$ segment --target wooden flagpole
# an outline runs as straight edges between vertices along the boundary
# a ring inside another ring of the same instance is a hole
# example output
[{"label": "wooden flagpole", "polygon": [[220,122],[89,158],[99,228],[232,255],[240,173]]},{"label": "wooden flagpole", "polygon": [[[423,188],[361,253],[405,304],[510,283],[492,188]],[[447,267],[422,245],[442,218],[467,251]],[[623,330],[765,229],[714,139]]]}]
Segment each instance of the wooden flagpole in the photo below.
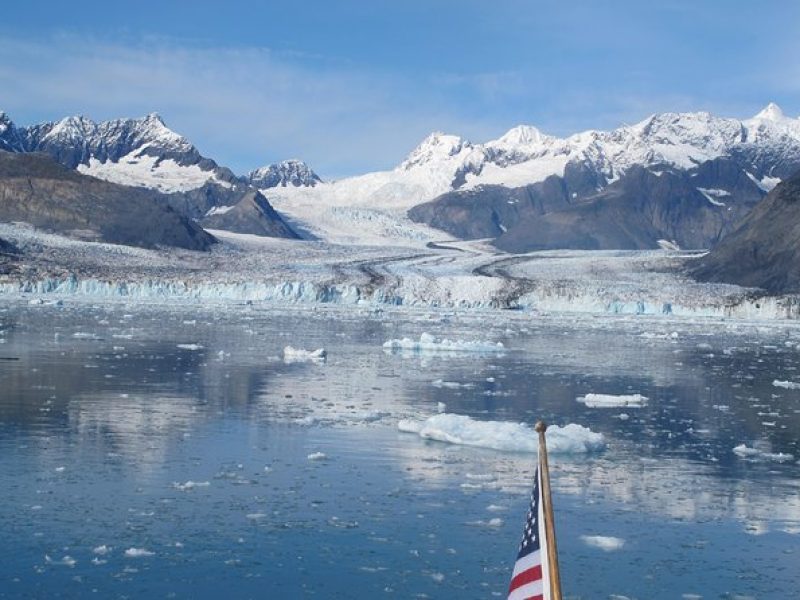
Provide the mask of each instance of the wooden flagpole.
[{"label": "wooden flagpole", "polygon": [[557,549],[550,486],[548,460],[545,435],[547,424],[539,420],[535,425],[535,430],[539,435],[539,463],[541,479],[541,493],[547,540],[548,566],[550,586],[550,600],[562,600],[560,577],[558,562]]}]

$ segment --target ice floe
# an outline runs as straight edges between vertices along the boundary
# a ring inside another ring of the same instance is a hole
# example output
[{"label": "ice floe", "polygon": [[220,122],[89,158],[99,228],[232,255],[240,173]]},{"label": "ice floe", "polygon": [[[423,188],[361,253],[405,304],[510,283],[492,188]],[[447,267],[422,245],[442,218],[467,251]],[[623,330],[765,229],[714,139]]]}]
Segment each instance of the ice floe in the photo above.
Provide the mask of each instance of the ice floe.
[{"label": "ice floe", "polygon": [[382,347],[388,351],[393,351],[423,353],[453,352],[462,353],[473,352],[480,353],[505,351],[505,347],[501,342],[453,340],[445,338],[439,339],[424,331],[420,336],[419,340],[414,340],[410,338],[392,339],[385,342]]},{"label": "ice floe", "polygon": [[616,395],[589,393],[584,396],[575,399],[591,408],[610,408],[621,407],[636,408],[641,407],[647,403],[648,398],[640,394],[620,395]]},{"label": "ice floe", "polygon": [[75,559],[68,555],[63,556],[60,560],[56,560],[52,559],[49,555],[45,555],[45,561],[49,564],[67,566],[73,568],[77,562]]},{"label": "ice floe", "polygon": [[315,452],[308,455],[307,458],[310,461],[320,461],[327,460],[327,456],[325,453],[321,452]]},{"label": "ice floe", "polygon": [[210,486],[210,482],[207,481],[197,482],[189,480],[184,483],[174,482],[173,484],[173,488],[180,491],[188,491],[200,487],[206,487]]},{"label": "ice floe", "polygon": [[581,535],[581,540],[588,546],[600,549],[607,552],[618,550],[624,546],[626,540],[616,537],[592,535]]},{"label": "ice floe", "polygon": [[156,553],[143,548],[138,548],[132,547],[125,550],[124,555],[129,558],[137,558],[153,556]]},{"label": "ice floe", "polygon": [[323,347],[315,350],[308,350],[295,348],[291,346],[286,346],[283,351],[283,359],[285,363],[306,362],[325,362],[327,358],[327,352]]},{"label": "ice floe", "polygon": [[788,389],[800,389],[800,383],[798,382],[787,381],[777,380],[773,380],[772,384],[774,387],[778,387]]},{"label": "ice floe", "polygon": [[200,350],[204,348],[202,345],[194,343],[184,343],[182,344],[177,344],[177,348],[186,350],[195,351]]},{"label": "ice floe", "polygon": [[738,456],[755,460],[764,460],[778,462],[789,462],[794,460],[794,455],[787,453],[774,453],[754,447],[749,447],[745,444],[741,444],[735,447],[731,450]]},{"label": "ice floe", "polygon": [[[400,420],[397,427],[400,431],[418,434],[421,438],[454,444],[514,452],[538,452],[538,434],[529,426],[523,423],[495,421],[479,421],[466,416],[447,413],[441,413],[420,421],[409,419]],[[547,443],[549,452],[579,454],[602,450],[605,446],[604,436],[578,424],[569,424],[562,427],[552,425],[548,428]]]},{"label": "ice floe", "polygon": [[445,381],[441,379],[438,379],[431,382],[432,386],[440,388],[455,389],[469,389],[474,387],[474,384],[470,383],[464,383],[449,381]]}]

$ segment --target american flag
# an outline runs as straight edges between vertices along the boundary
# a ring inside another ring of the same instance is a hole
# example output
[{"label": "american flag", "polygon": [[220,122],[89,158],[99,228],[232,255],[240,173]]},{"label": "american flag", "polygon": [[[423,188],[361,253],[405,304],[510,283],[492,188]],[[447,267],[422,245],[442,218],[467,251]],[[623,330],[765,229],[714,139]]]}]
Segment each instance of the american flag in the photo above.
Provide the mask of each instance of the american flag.
[{"label": "american flag", "polygon": [[540,469],[537,467],[529,511],[527,515],[523,536],[515,564],[509,589],[508,600],[550,600],[550,592],[547,555],[547,549],[541,493]]}]

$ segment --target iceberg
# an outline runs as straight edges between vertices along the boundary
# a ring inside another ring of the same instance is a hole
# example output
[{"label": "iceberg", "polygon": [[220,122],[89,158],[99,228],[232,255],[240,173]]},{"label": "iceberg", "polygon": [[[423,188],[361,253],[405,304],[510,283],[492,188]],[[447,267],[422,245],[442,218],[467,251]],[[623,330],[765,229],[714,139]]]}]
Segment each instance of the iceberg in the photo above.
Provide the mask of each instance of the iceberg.
[{"label": "iceberg", "polygon": [[283,351],[283,359],[285,363],[306,362],[325,362],[327,357],[327,353],[325,349],[321,348],[311,351],[308,350],[295,348],[291,346],[286,346]]},{"label": "iceberg", "polygon": [[641,407],[647,403],[648,398],[640,394],[622,395],[615,395],[588,393],[584,396],[575,399],[590,408],[611,408],[620,407],[637,408]]},{"label": "iceberg", "polygon": [[[510,452],[538,453],[538,434],[529,426],[523,423],[495,421],[479,421],[467,416],[448,413],[441,413],[420,421],[409,419],[399,420],[398,429],[403,432],[414,433],[425,439],[460,445]],[[574,454],[584,454],[603,450],[606,446],[604,436],[580,425],[572,423],[562,427],[556,426],[548,427],[547,444],[549,453]]]},{"label": "iceberg", "polygon": [[396,351],[422,353],[455,352],[472,352],[481,353],[505,351],[505,346],[500,342],[452,340],[446,338],[438,339],[429,333],[425,332],[420,335],[419,341],[408,338],[387,340],[383,345],[384,350],[392,352]]}]

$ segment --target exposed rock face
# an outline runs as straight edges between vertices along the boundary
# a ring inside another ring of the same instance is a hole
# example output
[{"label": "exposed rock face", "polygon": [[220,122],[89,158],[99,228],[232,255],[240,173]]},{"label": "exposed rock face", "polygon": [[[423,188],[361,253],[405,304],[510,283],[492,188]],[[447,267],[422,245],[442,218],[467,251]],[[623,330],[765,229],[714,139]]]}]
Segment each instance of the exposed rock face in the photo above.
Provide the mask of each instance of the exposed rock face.
[{"label": "exposed rock face", "polygon": [[170,246],[194,250],[206,250],[215,242],[214,238],[189,219],[179,214],[168,205],[166,196],[150,190],[122,186],[83,175],[60,165],[44,154],[0,152],[0,221],[25,221],[37,227],[81,238],[148,248]]},{"label": "exposed rock face", "polygon": [[800,292],[800,171],[780,184],[748,214],[736,230],[724,238],[711,252],[697,261],[691,271],[699,280],[730,283],[751,287],[763,288],[771,293]]},{"label": "exposed rock face", "polygon": [[262,167],[249,173],[245,179],[247,183],[259,189],[266,189],[276,187],[313,187],[322,181],[318,175],[303,161],[292,159]]},{"label": "exposed rock face", "polygon": [[485,186],[467,191],[450,193],[410,210],[409,215],[414,221],[426,223],[462,238],[496,238],[495,245],[501,249],[513,252],[563,248],[584,249],[639,249],[658,248],[662,240],[687,248],[708,248],[718,242],[763,196],[764,192],[752,178],[731,159],[721,158],[706,162],[690,170],[682,170],[666,165],[632,166],[616,181],[599,191],[593,171],[579,165],[567,170],[564,177],[552,176],[541,183],[511,189],[500,186]]},{"label": "exposed rock face", "polygon": [[204,227],[211,229],[221,229],[229,231],[270,237],[295,238],[299,237],[283,220],[259,191],[251,190],[236,204],[229,207],[219,207],[212,209],[209,213],[201,222]]}]

